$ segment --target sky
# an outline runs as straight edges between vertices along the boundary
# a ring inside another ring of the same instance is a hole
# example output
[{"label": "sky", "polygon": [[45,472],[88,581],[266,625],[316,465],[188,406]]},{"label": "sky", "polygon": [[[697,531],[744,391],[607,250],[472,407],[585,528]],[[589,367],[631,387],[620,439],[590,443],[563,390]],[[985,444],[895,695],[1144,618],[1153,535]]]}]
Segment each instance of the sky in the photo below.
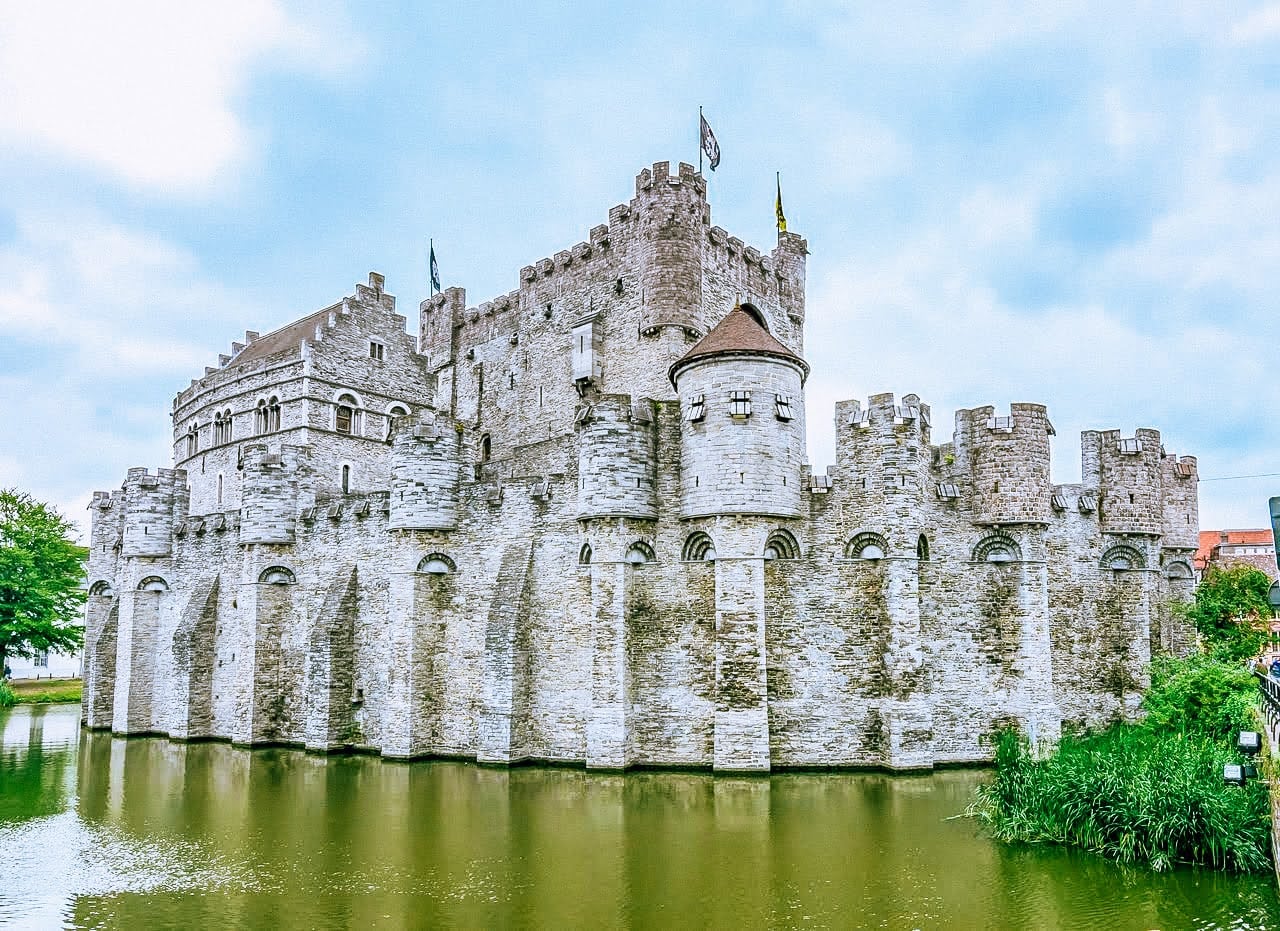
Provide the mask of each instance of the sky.
[{"label": "sky", "polygon": [[83,526],[92,490],[118,488],[128,466],[169,466],[171,399],[247,329],[266,332],[339,299],[376,269],[411,320],[427,289],[427,242],[433,238],[445,286],[464,286],[473,305],[517,287],[519,268],[575,244],[633,194],[634,174],[657,160],[696,162],[698,106],[713,125],[724,158],[709,182],[713,222],[764,250],[774,244],[774,171],[780,172],[789,228],[809,239],[807,323],[809,454],[817,469],[834,460],[832,410],[835,400],[914,391],[933,407],[934,442],[946,441],[954,409],[1022,401],[1046,403],[1055,428],[1053,480],[1079,481],[1079,430],[1158,427],[1168,451],[1199,456],[1202,528],[1267,527],[1267,498],[1280,492],[1280,380],[1276,373],[1280,271],[1280,3],[895,3],[774,3],[420,4],[224,0],[217,4],[0,0],[0,410],[0,485],[35,494]]}]

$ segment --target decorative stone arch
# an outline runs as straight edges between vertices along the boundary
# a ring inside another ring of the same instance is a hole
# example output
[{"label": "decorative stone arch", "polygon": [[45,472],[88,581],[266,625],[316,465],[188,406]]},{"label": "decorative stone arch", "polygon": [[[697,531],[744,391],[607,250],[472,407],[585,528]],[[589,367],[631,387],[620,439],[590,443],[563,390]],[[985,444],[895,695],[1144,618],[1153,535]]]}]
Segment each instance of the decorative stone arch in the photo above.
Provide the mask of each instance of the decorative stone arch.
[{"label": "decorative stone arch", "polygon": [[633,565],[640,565],[656,562],[655,553],[651,545],[643,540],[635,540],[628,548],[624,556],[624,562]]},{"label": "decorative stone arch", "polygon": [[333,413],[332,428],[335,432],[347,435],[359,436],[363,434],[363,417],[365,405],[359,394],[351,388],[339,388],[332,394]]},{"label": "decorative stone arch", "polygon": [[1146,558],[1138,549],[1126,544],[1115,544],[1107,549],[1103,554],[1100,561],[1100,566],[1105,569],[1120,571],[1146,568]]},{"label": "decorative stone arch", "polygon": [[1165,574],[1168,579],[1179,581],[1190,581],[1194,579],[1194,573],[1192,568],[1189,563],[1184,560],[1179,559],[1171,562],[1165,567]]},{"label": "decorative stone arch", "polygon": [[581,547],[579,552],[578,559],[579,565],[589,565],[592,560],[593,551],[589,542],[584,542]]},{"label": "decorative stone arch", "polygon": [[694,531],[686,538],[682,550],[682,561],[689,562],[714,561],[716,557],[715,545],[711,536],[703,531]]},{"label": "decorative stone arch", "polygon": [[767,539],[763,552],[763,557],[767,560],[785,559],[790,560],[799,559],[801,554],[799,545],[792,533],[784,528],[777,528],[771,532]]},{"label": "decorative stone arch", "polygon": [[110,598],[115,596],[115,591],[111,582],[107,580],[98,580],[89,587],[89,596]]},{"label": "decorative stone arch", "polygon": [[868,532],[859,533],[847,542],[844,553],[846,559],[878,560],[882,559],[888,554],[889,548],[887,541],[880,533]]},{"label": "decorative stone arch", "polygon": [[296,584],[296,578],[293,572],[286,567],[277,565],[269,567],[263,570],[257,581],[262,584],[283,585]]},{"label": "decorative stone arch", "polygon": [[919,535],[917,542],[916,551],[917,559],[921,562],[928,562],[930,559],[930,551],[929,542],[927,536],[923,533]]},{"label": "decorative stone arch", "polygon": [[423,557],[418,564],[416,572],[431,575],[448,575],[455,574],[457,570],[456,565],[450,557],[440,552],[432,552]]},{"label": "decorative stone arch", "polygon": [[768,333],[769,329],[766,317],[754,304],[747,302],[739,303],[739,308],[754,320],[763,329]]},{"label": "decorative stone arch", "polygon": [[160,593],[169,591],[169,585],[161,576],[149,576],[144,578],[138,583],[137,590],[141,592],[153,592]]},{"label": "decorative stone arch", "polygon": [[973,549],[971,559],[974,562],[1002,563],[1022,560],[1021,548],[1015,539],[1009,535],[1001,532],[996,532],[984,537]]}]

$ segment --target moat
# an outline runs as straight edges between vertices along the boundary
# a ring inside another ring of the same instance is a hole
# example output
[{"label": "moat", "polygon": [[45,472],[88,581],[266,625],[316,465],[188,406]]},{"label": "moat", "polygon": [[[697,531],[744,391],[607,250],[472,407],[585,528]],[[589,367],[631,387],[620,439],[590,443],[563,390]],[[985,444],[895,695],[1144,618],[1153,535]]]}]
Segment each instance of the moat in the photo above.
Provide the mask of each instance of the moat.
[{"label": "moat", "polygon": [[962,813],[985,772],[956,770],[912,777],[857,773],[798,773],[741,779],[668,771],[604,775],[573,769],[494,769],[452,762],[396,763],[365,756],[320,757],[289,750],[243,750],[219,743],[185,744],[81,732],[78,705],[0,710],[0,847],[6,859],[0,890],[0,927],[159,927],[278,928],[558,927],[1187,928],[1280,928],[1280,904],[1268,876],[1230,876],[1186,869],[1158,876],[1066,850],[999,846]]}]

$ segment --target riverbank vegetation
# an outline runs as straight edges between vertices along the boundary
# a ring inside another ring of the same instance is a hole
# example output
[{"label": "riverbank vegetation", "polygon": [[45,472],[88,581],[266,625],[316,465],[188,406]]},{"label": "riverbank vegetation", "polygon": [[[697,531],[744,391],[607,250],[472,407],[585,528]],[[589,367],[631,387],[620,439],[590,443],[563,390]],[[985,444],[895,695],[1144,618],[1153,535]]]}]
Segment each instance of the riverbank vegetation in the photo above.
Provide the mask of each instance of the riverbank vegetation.
[{"label": "riverbank vegetation", "polygon": [[1252,778],[1243,787],[1223,784],[1223,765],[1244,761],[1234,745],[1239,730],[1259,730],[1257,682],[1242,661],[1261,649],[1260,621],[1265,605],[1255,603],[1260,575],[1264,600],[1269,581],[1263,573],[1244,567],[1211,574],[1196,592],[1196,603],[1184,609],[1202,635],[1199,650],[1187,657],[1160,657],[1151,666],[1151,684],[1143,699],[1144,718],[1134,723],[1118,722],[1099,732],[1064,737],[1051,755],[1038,760],[1020,734],[1009,730],[998,737],[995,779],[981,790],[969,812],[987,823],[998,840],[1075,845],[1127,863],[1145,863],[1160,871],[1182,862],[1235,871],[1259,871],[1271,869],[1269,798],[1265,780]]},{"label": "riverbank vegetation", "polygon": [[12,704],[22,704],[71,703],[80,701],[82,697],[82,680],[78,678],[64,678],[66,679],[12,680],[6,685],[13,698]]}]

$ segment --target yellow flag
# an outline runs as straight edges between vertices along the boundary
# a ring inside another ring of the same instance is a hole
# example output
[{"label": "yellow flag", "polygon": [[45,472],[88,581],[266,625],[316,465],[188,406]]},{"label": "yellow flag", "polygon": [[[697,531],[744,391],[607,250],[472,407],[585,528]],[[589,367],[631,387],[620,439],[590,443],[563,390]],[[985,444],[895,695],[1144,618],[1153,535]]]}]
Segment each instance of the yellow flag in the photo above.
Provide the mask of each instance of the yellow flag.
[{"label": "yellow flag", "polygon": [[777,227],[780,232],[786,232],[786,220],[783,209],[780,185],[780,173],[777,174],[777,191],[775,207]]}]

